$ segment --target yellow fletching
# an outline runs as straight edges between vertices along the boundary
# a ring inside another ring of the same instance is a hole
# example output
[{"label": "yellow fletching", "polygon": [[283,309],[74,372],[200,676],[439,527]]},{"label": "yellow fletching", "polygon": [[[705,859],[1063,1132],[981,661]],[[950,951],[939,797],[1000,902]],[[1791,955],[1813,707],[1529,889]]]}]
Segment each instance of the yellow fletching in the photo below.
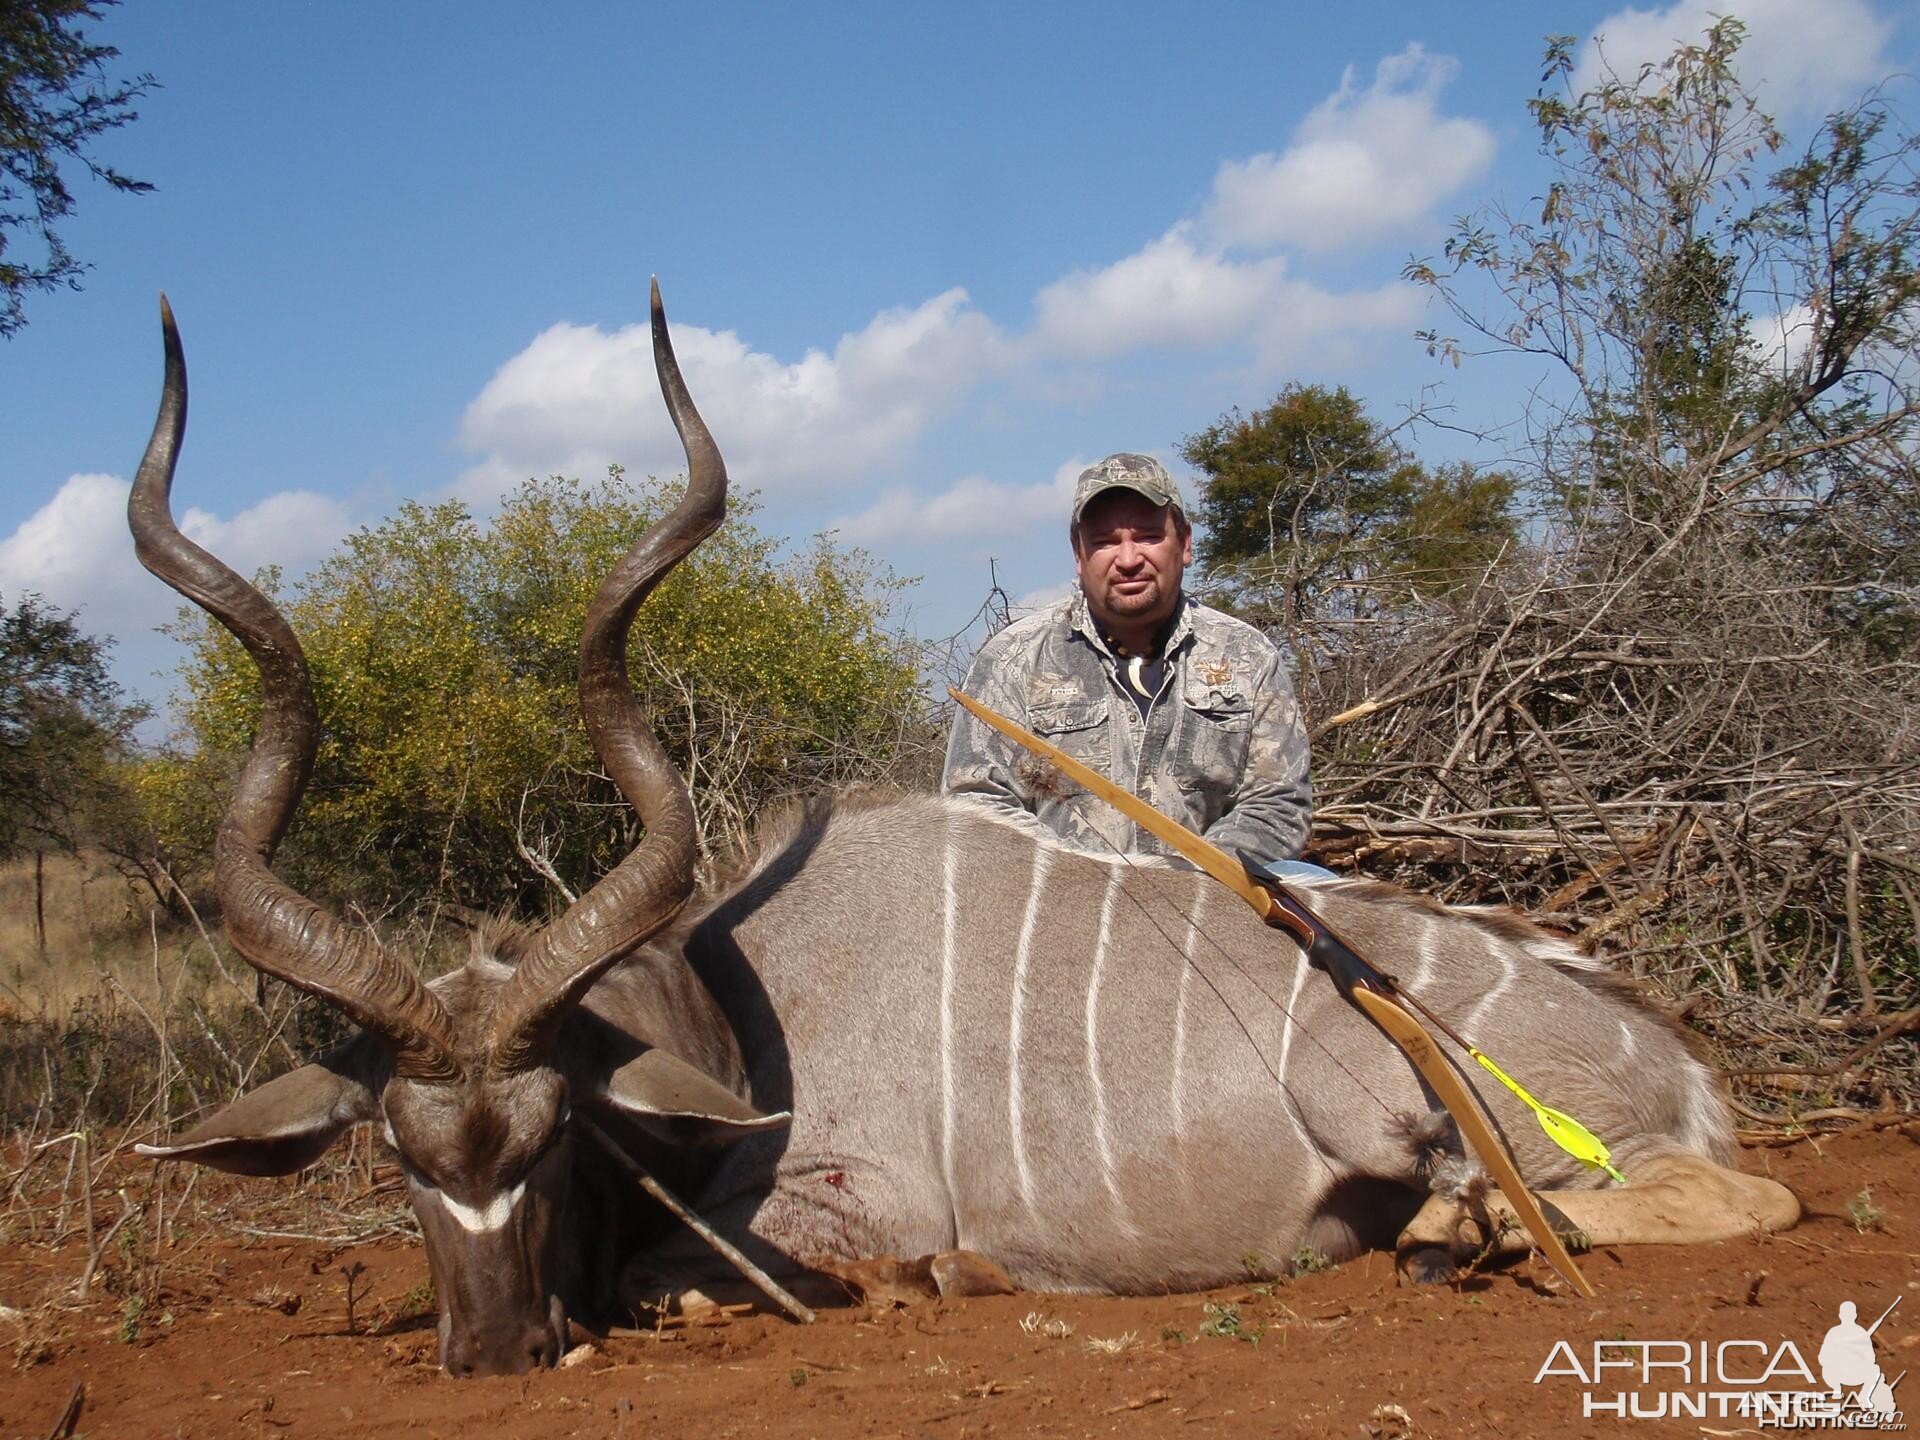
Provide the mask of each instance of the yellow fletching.
[{"label": "yellow fletching", "polygon": [[1498,1080],[1524,1104],[1533,1111],[1546,1134],[1562,1149],[1584,1163],[1604,1170],[1619,1183],[1626,1184],[1624,1175],[1612,1165],[1610,1151],[1603,1141],[1571,1116],[1542,1104],[1477,1048],[1468,1047],[1472,1057]]}]

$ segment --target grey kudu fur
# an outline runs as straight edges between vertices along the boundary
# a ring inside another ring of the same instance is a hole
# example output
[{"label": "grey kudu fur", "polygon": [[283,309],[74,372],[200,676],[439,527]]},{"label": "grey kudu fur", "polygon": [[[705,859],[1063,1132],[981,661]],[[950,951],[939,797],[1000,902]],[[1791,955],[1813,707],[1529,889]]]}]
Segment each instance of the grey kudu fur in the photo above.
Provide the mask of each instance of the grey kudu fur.
[{"label": "grey kudu fur", "polygon": [[[979,1250],[1028,1287],[1143,1294],[1219,1285],[1314,1251],[1333,1259],[1396,1242],[1414,1272],[1442,1273],[1478,1242],[1513,1243],[1409,1064],[1280,936],[1204,875],[1166,865],[1073,853],[960,800],[845,797],[800,805],[763,828],[749,869],[688,908],[695,854],[691,801],[630,691],[624,658],[629,627],[647,593],[721,521],[726,471],[676,367],[655,288],[655,365],[690,464],[686,498],[638,541],[601,587],[585,625],[579,689],[596,752],[646,827],[642,845],[539,935],[483,929],[466,966],[424,986],[411,967],[278,880],[269,867],[312,767],[317,725],[305,661],[288,625],[255,589],[177,532],[167,504],[186,411],[185,365],[169,313],[164,400],[129,506],[141,561],[232,629],[259,665],[266,708],[218,835],[216,877],[229,936],[252,965],[341,1007],[362,1031],[334,1053],[255,1090],[149,1154],[260,1175],[298,1170],[357,1121],[380,1121],[399,1153],[438,1295],[442,1363],[455,1374],[517,1371],[558,1358],[569,1309],[613,1316],[628,1297],[711,1276],[713,1256],[634,1192],[567,1123],[575,1106],[769,1272],[791,1276],[868,1256]],[[1451,910],[1369,881],[1314,884],[1315,911],[1540,1094],[1606,1137],[1630,1185],[1603,1190],[1498,1087],[1476,1086],[1526,1174],[1567,1224],[1595,1243],[1708,1240],[1791,1225],[1798,1206],[1781,1186],[1727,1169],[1732,1135],[1715,1079],[1671,1027],[1584,956],[1510,915]]]}]

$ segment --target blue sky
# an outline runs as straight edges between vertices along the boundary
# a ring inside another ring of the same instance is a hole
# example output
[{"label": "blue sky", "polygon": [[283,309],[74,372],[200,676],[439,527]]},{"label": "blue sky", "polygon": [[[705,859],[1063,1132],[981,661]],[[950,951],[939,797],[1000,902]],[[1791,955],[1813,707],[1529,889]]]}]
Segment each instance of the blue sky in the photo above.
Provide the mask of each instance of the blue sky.
[{"label": "blue sky", "polygon": [[[160,188],[138,199],[83,185],[63,238],[94,267],[83,292],[30,300],[28,328],[0,347],[0,599],[34,589],[117,642],[117,674],[141,694],[163,694],[173,596],[134,564],[120,508],[152,420],[160,369],[155,293],[169,293],[184,331],[194,394],[175,500],[191,532],[245,570],[273,562],[295,575],[404,498],[464,497],[481,510],[525,476],[680,469],[644,342],[647,276],[659,274],[690,385],[767,531],[798,540],[828,528],[919,580],[900,619],[930,638],[956,629],[987,593],[989,556],[1013,595],[1039,599],[1071,579],[1063,512],[1072,473],[1114,449],[1174,455],[1180,438],[1295,381],[1349,385],[1389,422],[1423,399],[1478,427],[1512,418],[1532,377],[1504,361],[1443,370],[1412,337],[1431,317],[1399,273],[1409,255],[1435,253],[1452,217],[1498,199],[1521,206],[1542,188],[1526,112],[1546,33],[1603,34],[1617,69],[1657,56],[1731,7],[1751,26],[1744,73],[1791,129],[1886,77],[1920,71],[1920,11],[1881,0],[1692,0],[1640,10],[1582,4],[1282,6],[1013,5],[257,4],[128,0],[95,33],[161,82],[136,124],[104,138],[101,157]],[[1452,458],[1463,441],[1439,430],[1418,438],[1430,458]],[[1910,77],[1889,92],[1911,122],[1920,111]]]}]

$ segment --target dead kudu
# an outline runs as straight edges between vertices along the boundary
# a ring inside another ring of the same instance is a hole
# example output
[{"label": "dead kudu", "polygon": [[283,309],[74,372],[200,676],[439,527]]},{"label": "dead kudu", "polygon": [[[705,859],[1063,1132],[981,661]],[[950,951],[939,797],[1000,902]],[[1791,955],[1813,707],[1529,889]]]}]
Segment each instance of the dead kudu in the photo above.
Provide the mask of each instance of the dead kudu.
[{"label": "dead kudu", "polygon": [[[269,601],[175,529],[167,502],[187,409],[184,361],[169,314],[164,400],[129,506],[142,563],[227,625],[259,665],[264,716],[218,833],[215,874],[229,937],[253,966],[341,1007],[361,1032],[332,1054],[253,1091],[150,1154],[256,1175],[297,1171],[355,1122],[380,1122],[399,1153],[439,1298],[442,1364],[455,1374],[520,1371],[558,1357],[568,1315],[605,1318],[654,1279],[683,1282],[713,1273],[714,1257],[629,1186],[570,1121],[578,1110],[774,1275],[796,1276],[866,1257],[977,1250],[1026,1287],[1133,1293],[1213,1286],[1313,1251],[1334,1259],[1395,1242],[1422,1272],[1452,1263],[1466,1211],[1503,1232],[1408,1063],[1280,936],[1204,875],[1164,865],[1078,855],[960,801],[823,799],[768,824],[744,873],[692,902],[695,849],[691,801],[631,692],[624,661],[630,625],[646,594],[721,521],[726,471],[677,370],[655,291],[655,363],[690,465],[685,500],[640,538],[602,586],[584,625],[581,704],[598,757],[645,824],[642,844],[543,932],[483,931],[466,966],[426,986],[411,966],[276,879],[270,865],[311,769],[318,724],[300,645]],[[1715,1081],[1670,1026],[1573,950],[1511,916],[1449,910],[1368,881],[1327,881],[1311,890],[1321,915],[1540,1093],[1606,1135],[1630,1185],[1602,1190],[1500,1090],[1477,1086],[1531,1181],[1590,1242],[1699,1241],[1791,1224],[1798,1207],[1781,1187],[1726,1169],[1731,1135]]]}]

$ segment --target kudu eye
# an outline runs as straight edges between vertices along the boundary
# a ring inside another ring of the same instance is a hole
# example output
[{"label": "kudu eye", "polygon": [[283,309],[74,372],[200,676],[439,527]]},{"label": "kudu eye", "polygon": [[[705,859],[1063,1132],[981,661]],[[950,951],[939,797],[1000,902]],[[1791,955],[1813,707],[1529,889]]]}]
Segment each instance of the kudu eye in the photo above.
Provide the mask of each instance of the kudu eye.
[{"label": "kudu eye", "polygon": [[550,1129],[542,1147],[543,1154],[558,1144],[565,1137],[568,1124],[571,1118],[571,1104],[563,1099],[557,1109]]}]

